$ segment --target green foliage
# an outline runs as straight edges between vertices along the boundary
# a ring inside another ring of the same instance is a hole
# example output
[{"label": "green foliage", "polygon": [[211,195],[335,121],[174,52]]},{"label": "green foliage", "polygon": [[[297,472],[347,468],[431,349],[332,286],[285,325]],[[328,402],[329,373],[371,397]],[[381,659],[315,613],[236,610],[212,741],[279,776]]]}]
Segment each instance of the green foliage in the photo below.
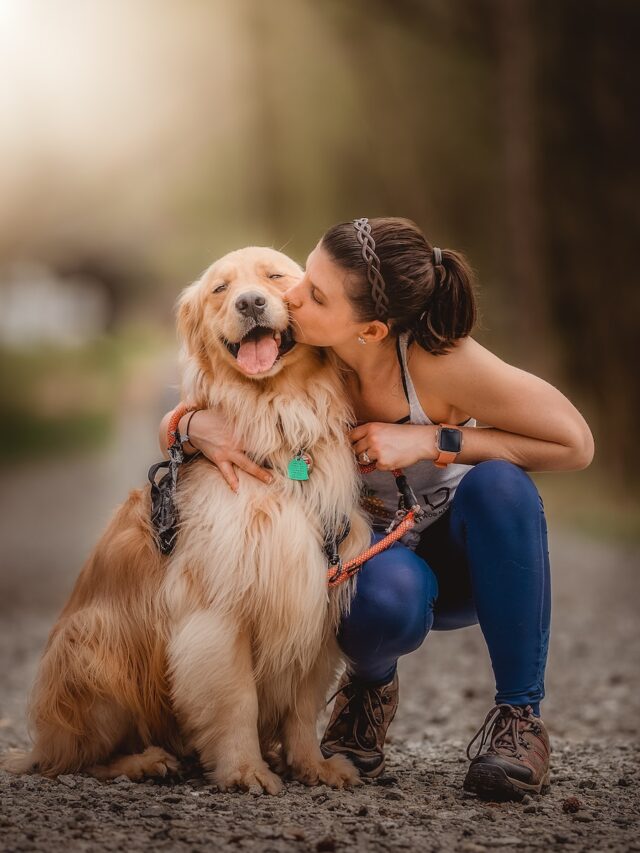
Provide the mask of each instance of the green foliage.
[{"label": "green foliage", "polygon": [[158,346],[159,334],[132,328],[119,336],[99,338],[82,346],[72,348],[44,345],[28,349],[0,349],[0,438],[9,464],[56,454],[77,452],[101,446],[110,436],[120,393],[132,362]]}]

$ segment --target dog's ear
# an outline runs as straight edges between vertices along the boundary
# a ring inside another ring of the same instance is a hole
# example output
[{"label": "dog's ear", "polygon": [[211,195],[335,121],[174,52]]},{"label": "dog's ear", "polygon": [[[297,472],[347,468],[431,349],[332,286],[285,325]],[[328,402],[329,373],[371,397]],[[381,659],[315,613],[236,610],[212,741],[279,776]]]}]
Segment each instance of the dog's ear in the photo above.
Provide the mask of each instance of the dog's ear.
[{"label": "dog's ear", "polygon": [[196,354],[201,348],[201,337],[202,311],[199,296],[199,288],[200,282],[196,281],[183,290],[177,302],[177,329],[179,338],[186,352],[190,354]]}]

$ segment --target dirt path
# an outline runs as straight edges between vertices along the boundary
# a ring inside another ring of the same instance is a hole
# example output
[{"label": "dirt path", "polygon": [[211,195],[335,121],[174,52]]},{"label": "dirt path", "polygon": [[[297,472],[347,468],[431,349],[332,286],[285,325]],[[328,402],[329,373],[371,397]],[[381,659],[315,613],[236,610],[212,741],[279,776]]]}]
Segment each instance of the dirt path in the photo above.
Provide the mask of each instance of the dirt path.
[{"label": "dirt path", "polygon": [[[498,847],[505,850],[638,851],[639,784],[640,652],[637,606],[640,583],[640,552],[579,539],[549,523],[554,594],[553,627],[544,714],[554,745],[552,792],[519,804],[484,804],[460,790],[466,767],[464,747],[490,708],[493,696],[492,676],[482,637],[477,628],[430,635],[420,649],[400,662],[401,703],[391,730],[387,775],[352,792],[335,792],[324,787],[309,789],[291,782],[280,797],[216,793],[197,774],[166,784],[99,783],[77,775],[50,782],[39,777],[11,777],[0,771],[0,851],[213,850],[284,851],[484,851]],[[85,458],[63,465],[52,463],[5,477],[2,485],[0,603],[0,749],[25,744],[24,703],[40,653],[57,610],[66,597],[80,565],[115,506],[131,486],[143,483],[147,466],[157,455],[150,437],[171,395],[158,395],[158,376],[152,372],[134,391],[136,401],[119,433],[120,441],[98,458]],[[571,796],[581,801],[577,813],[563,812],[563,802]]]}]

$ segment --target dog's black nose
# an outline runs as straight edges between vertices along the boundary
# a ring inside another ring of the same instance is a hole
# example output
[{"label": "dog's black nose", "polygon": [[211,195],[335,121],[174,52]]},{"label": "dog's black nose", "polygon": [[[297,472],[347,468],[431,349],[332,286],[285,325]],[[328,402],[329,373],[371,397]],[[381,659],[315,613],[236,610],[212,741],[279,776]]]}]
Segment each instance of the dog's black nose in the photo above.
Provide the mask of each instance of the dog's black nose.
[{"label": "dog's black nose", "polygon": [[256,318],[264,311],[266,303],[265,297],[261,294],[257,292],[249,292],[243,294],[236,299],[235,305],[237,309],[243,316]]}]

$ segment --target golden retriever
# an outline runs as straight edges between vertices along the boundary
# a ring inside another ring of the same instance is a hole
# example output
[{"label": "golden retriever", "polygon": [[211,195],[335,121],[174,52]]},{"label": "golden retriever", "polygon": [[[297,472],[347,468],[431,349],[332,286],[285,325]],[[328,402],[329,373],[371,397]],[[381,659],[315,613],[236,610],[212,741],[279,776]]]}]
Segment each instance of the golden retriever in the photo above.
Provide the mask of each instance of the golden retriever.
[{"label": "golden retriever", "polygon": [[[180,468],[177,495],[180,523],[175,551],[166,557],[159,552],[150,520],[150,488],[133,491],[119,509],[87,561],[45,648],[30,705],[33,750],[7,763],[15,771],[35,770],[46,775],[83,771],[99,777],[162,775],[177,767],[179,757],[196,752],[207,775],[219,789],[260,787],[273,795],[282,789],[281,772],[308,784],[324,783],[338,787],[358,783],[358,772],[344,756],[322,757],[317,740],[316,719],[342,659],[335,636],[340,615],[348,608],[354,582],[328,589],[324,531],[338,528],[346,515],[352,529],[339,551],[346,561],[369,545],[369,526],[358,504],[357,470],[344,427],[353,418],[337,373],[325,351],[294,343],[283,292],[302,272],[290,258],[272,249],[252,247],[233,252],[213,264],[178,300],[178,329],[182,342],[182,398],[193,407],[219,406],[234,426],[243,447],[256,463],[272,467],[273,483],[269,486],[239,470],[239,492],[232,493],[216,467],[201,457]],[[287,477],[288,463],[299,451],[310,453],[314,465],[307,481]]]}]

